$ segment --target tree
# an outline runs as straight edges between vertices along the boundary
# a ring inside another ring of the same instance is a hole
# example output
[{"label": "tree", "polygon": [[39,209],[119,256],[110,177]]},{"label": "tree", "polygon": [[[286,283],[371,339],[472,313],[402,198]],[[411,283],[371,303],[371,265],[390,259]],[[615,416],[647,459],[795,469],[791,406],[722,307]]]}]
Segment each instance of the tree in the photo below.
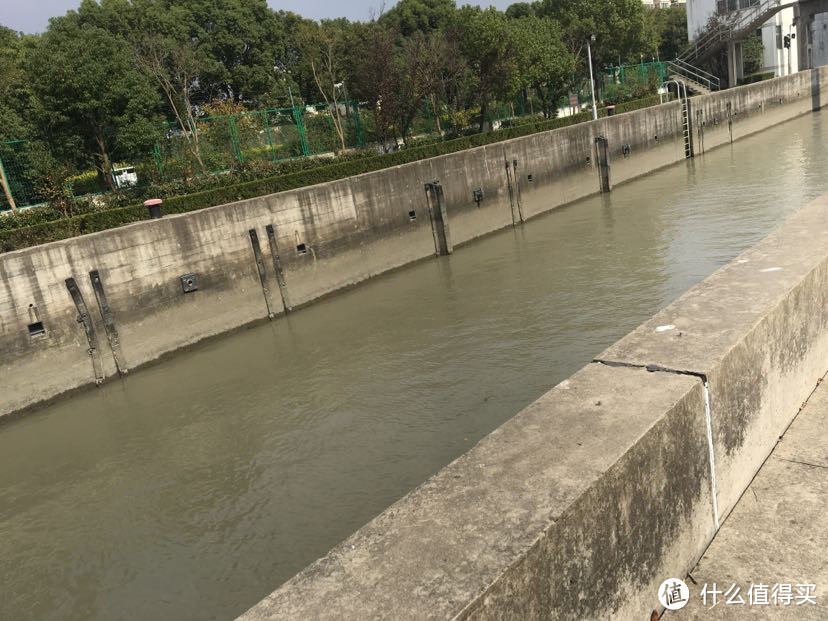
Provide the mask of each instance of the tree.
[{"label": "tree", "polygon": [[31,117],[32,95],[26,75],[24,64],[25,60],[25,45],[24,38],[8,28],[0,26],[0,142],[8,141],[30,137],[33,128],[28,124]]},{"label": "tree", "polygon": [[673,4],[669,8],[661,9],[648,9],[649,18],[658,40],[659,57],[664,60],[671,60],[677,58],[685,49],[688,45],[687,17],[685,5]]},{"label": "tree", "polygon": [[77,12],[83,23],[90,23],[131,40],[157,35],[178,42],[197,41],[207,61],[200,69],[197,98],[203,102],[225,97],[252,107],[269,103],[278,77],[273,70],[276,60],[285,56],[287,41],[286,27],[291,23],[292,14],[271,11],[265,0],[186,0],[84,0]]},{"label": "tree", "polygon": [[93,164],[106,184],[114,189],[112,174],[112,154],[131,156],[148,150],[155,137],[157,94],[151,83],[137,70],[131,48],[122,38],[95,26],[81,24],[74,13],[53,19],[48,30],[34,47],[27,69],[37,101],[37,114],[42,128],[56,156],[81,164]]},{"label": "tree", "polygon": [[396,6],[381,16],[379,20],[382,25],[398,33],[403,37],[410,37],[416,32],[427,34],[447,27],[451,21],[457,9],[454,0],[400,0]]},{"label": "tree", "polygon": [[156,93],[155,100],[167,118],[173,118],[199,170],[203,173],[206,169],[202,156],[196,122],[200,105],[209,102],[222,91],[206,76],[219,74],[218,62],[209,54],[194,17],[191,4],[175,0],[83,0],[75,15],[78,21],[85,26],[104,30],[127,41],[131,48],[133,63],[154,86]]},{"label": "tree", "polygon": [[594,63],[599,67],[628,62],[639,62],[642,54],[648,57],[656,52],[657,40],[650,20],[646,19],[645,9],[641,0],[543,0],[535,5],[536,15],[554,18],[560,25],[564,33],[564,40],[571,53],[578,59],[581,66],[586,66],[586,41],[592,33],[597,37],[592,50]]},{"label": "tree", "polygon": [[756,35],[752,35],[741,42],[742,55],[744,72],[746,75],[754,73],[760,70],[764,63],[764,45],[760,36]]},{"label": "tree", "polygon": [[373,110],[377,136],[383,145],[387,144],[394,128],[394,115],[397,81],[395,62],[398,51],[395,44],[397,33],[375,21],[361,27],[356,35],[354,67],[371,67],[372,71],[355,70],[349,75],[353,88],[353,94],[369,105]]},{"label": "tree", "polygon": [[533,4],[526,2],[518,2],[511,5],[505,11],[506,16],[512,19],[519,19],[532,16],[535,16],[535,9]]},{"label": "tree", "polygon": [[451,36],[456,36],[462,53],[471,71],[472,81],[469,88],[474,94],[474,98],[480,107],[480,126],[481,132],[485,128],[486,116],[492,101],[498,99],[503,100],[514,96],[520,87],[519,49],[512,29],[504,14],[491,7],[484,10],[477,7],[464,6],[457,13]]},{"label": "tree", "polygon": [[324,20],[319,24],[307,21],[300,24],[297,34],[297,43],[300,55],[313,78],[313,82],[330,111],[333,124],[342,150],[346,148],[344,127],[340,107],[340,101],[344,93],[345,59],[350,52],[346,42],[348,22],[344,20]]},{"label": "tree", "polygon": [[564,44],[561,30],[558,24],[550,19],[530,16],[510,22],[510,28],[519,51],[519,68],[521,85],[524,90],[524,96],[528,98],[527,91],[531,88],[537,93],[542,102],[544,116],[551,117],[556,112],[557,102],[566,91],[575,68],[575,60]]},{"label": "tree", "polygon": [[134,43],[136,57],[145,74],[154,80],[164,95],[166,101],[202,172],[207,172],[202,156],[196,122],[197,112],[196,108],[200,77],[207,62],[204,52],[198,41],[190,40],[179,41],[169,36],[147,34]]},{"label": "tree", "polygon": [[427,98],[431,98],[434,106],[434,94],[438,85],[441,54],[439,48],[443,36],[438,32],[427,35],[421,32],[417,32],[404,41],[396,58],[393,84],[395,85],[392,112],[397,130],[404,139],[408,134],[413,120]]},{"label": "tree", "polygon": [[431,66],[436,68],[436,77],[431,101],[437,124],[438,131],[442,133],[442,129],[440,125],[440,103],[445,104],[452,118],[455,129],[459,124],[457,118],[461,116],[460,111],[466,102],[469,85],[473,83],[472,71],[461,52],[460,42],[453,36],[451,31],[438,31],[431,36],[428,52],[432,57],[430,61]]}]

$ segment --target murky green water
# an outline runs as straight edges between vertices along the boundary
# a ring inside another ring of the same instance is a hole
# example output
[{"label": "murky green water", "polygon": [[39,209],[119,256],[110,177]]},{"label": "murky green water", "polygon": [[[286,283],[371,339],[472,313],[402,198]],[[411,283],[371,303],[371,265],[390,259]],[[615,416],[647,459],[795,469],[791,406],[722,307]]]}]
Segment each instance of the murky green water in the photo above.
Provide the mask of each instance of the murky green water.
[{"label": "murky green water", "polygon": [[27,620],[127,619],[180,620],[229,619],[239,614],[620,337],[778,225],[783,217],[827,190],[828,123],[824,114],[807,116],[616,189],[610,197],[590,199],[459,249],[452,257],[426,261],[381,278],[266,325],[215,342],[0,427],[0,619]]}]

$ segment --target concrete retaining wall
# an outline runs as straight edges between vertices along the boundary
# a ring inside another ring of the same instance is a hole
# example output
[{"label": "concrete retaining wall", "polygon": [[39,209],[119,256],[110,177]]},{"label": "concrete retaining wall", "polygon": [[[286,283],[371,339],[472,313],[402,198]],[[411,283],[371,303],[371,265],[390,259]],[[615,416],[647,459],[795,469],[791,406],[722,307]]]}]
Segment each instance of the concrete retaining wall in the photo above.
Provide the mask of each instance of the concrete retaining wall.
[{"label": "concrete retaining wall", "polygon": [[697,286],[509,421],[465,454],[242,616],[243,621],[282,619],[637,619],[644,621],[658,605],[657,588],[667,578],[684,576],[693,566],[753,476],[828,367],[828,196],[802,209],[773,234]]},{"label": "concrete retaining wall", "polygon": [[[103,380],[198,341],[267,318],[383,272],[435,254],[434,220],[423,184],[437,180],[442,185],[449,240],[455,246],[599,191],[595,138],[602,135],[608,141],[611,183],[617,184],[684,159],[680,104],[673,103],[337,181],[129,226],[0,255],[0,418],[69,390]],[[811,110],[828,75],[817,70],[693,99],[698,122],[695,134],[701,148],[711,148]],[[80,312],[65,282],[72,277],[88,311]],[[198,290],[184,293],[181,276],[194,273]],[[90,274],[95,271],[106,300],[97,301]],[[482,190],[482,201],[473,199],[477,189]],[[274,244],[270,243],[267,226],[272,227]],[[258,256],[250,231],[258,238]]]}]

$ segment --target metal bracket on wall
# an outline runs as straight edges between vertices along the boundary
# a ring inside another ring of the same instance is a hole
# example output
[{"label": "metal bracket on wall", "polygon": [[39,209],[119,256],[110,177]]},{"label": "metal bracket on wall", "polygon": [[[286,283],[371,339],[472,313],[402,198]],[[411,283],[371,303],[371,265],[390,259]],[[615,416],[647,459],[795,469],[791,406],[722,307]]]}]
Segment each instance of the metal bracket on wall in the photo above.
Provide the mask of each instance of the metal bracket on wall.
[{"label": "metal bracket on wall", "polygon": [[65,279],[65,284],[72,298],[78,312],[77,321],[83,325],[86,337],[89,347],[88,352],[91,358],[96,384],[102,384],[104,377],[98,344],[93,322],[82,294],[74,278],[70,278]]},{"label": "metal bracket on wall", "polygon": [[439,181],[435,181],[425,184],[425,189],[435,245],[435,254],[438,256],[450,254],[453,252],[443,189]]},{"label": "metal bracket on wall", "polygon": [[289,296],[278,249],[278,246],[274,228],[272,224],[267,224],[266,230],[278,284],[285,312],[291,311],[292,307],[289,300]]},{"label": "metal bracket on wall", "polygon": [[514,159],[510,162],[504,155],[507,180],[513,226],[517,226],[519,223],[523,223],[524,219],[522,211],[520,188],[518,172],[518,160]]},{"label": "metal bracket on wall", "polygon": [[[518,209],[519,219],[522,224],[525,220],[522,210],[522,196],[521,191],[520,176],[518,172],[518,159],[514,158],[512,161],[515,186],[516,203]],[[532,176],[531,174],[527,177],[531,182]]]},{"label": "metal bracket on wall", "polygon": [[275,315],[272,310],[271,306],[270,293],[267,283],[267,278],[265,266],[261,249],[257,233],[255,229],[249,229],[249,235],[254,255],[260,281],[265,301],[267,313],[268,317],[272,319]]},{"label": "metal bracket on wall", "polygon": [[600,192],[607,193],[611,191],[610,167],[609,148],[608,138],[602,136],[595,137],[596,159],[598,166]]},{"label": "metal bracket on wall", "polygon": [[107,300],[100,275],[97,270],[92,270],[89,274],[103,321],[109,344],[113,354],[113,358],[119,375],[124,375],[128,373],[128,368],[122,351],[119,337],[112,312]]}]

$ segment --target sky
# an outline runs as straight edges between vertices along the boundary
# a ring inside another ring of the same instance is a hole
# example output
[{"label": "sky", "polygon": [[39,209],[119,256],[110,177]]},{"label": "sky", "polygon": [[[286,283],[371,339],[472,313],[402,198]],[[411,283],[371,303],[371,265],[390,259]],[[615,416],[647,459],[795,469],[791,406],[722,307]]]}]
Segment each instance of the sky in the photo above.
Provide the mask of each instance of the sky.
[{"label": "sky", "polygon": [[[31,33],[42,32],[46,27],[50,17],[64,14],[68,10],[77,8],[81,0],[0,0],[0,24],[15,30]],[[370,19],[372,8],[375,14],[383,4],[383,0],[348,0],[344,2],[340,0],[268,0],[268,4],[275,9],[288,10],[313,19],[333,17],[346,17],[352,20],[365,20]],[[460,0],[457,4],[480,4],[486,6],[491,5],[504,9],[517,0],[490,0],[479,2]],[[394,0],[384,2],[386,11],[395,4]]]}]

